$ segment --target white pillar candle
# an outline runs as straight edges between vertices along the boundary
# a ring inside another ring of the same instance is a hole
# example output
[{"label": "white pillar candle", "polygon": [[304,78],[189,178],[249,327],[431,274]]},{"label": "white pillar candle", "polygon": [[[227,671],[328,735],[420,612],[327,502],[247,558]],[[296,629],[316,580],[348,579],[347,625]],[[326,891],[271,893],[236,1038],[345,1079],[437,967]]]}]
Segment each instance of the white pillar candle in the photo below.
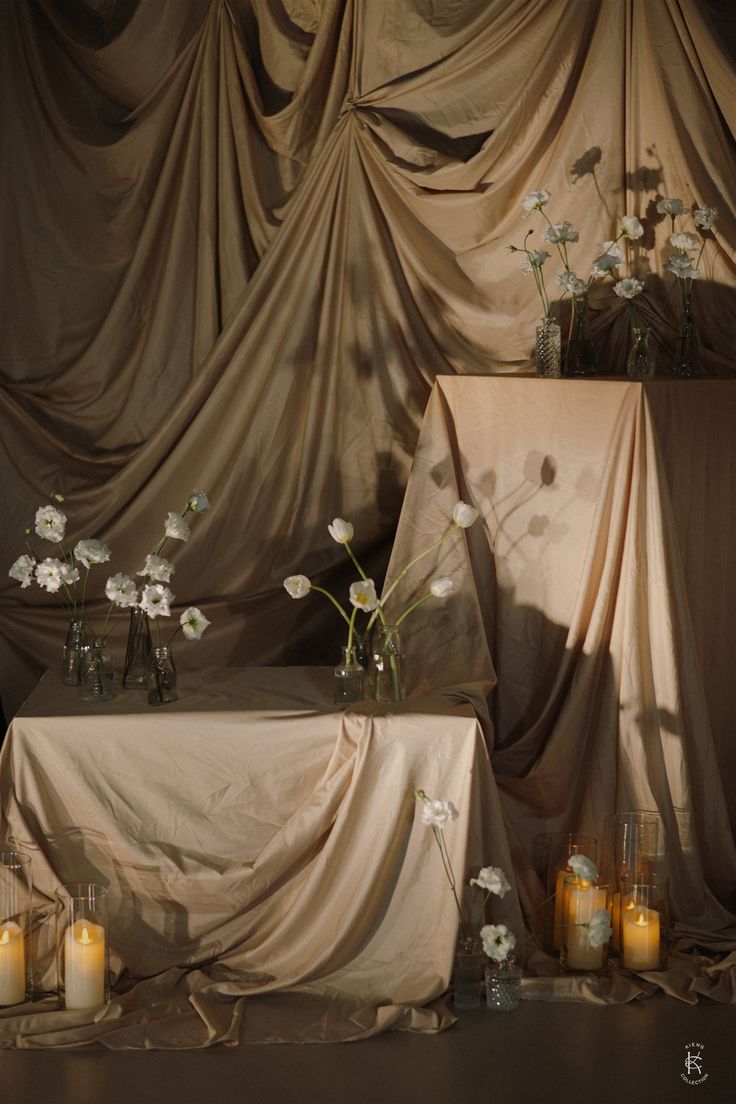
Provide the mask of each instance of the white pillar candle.
[{"label": "white pillar candle", "polygon": [[624,968],[634,970],[655,970],[659,968],[660,960],[660,919],[658,911],[642,906],[626,907],[622,913],[622,933],[623,949],[622,964]]},{"label": "white pillar candle", "polygon": [[104,1003],[105,985],[105,933],[102,926],[87,920],[80,919],[66,929],[64,940],[65,948],[65,1005],[67,1009],[77,1009],[94,1008]]},{"label": "white pillar candle", "polygon": [[566,965],[573,969],[586,970],[598,970],[604,965],[607,945],[594,947],[590,945],[588,923],[598,909],[606,909],[606,890],[581,881],[580,885],[572,885],[568,882],[566,889],[566,909],[567,913],[566,940]]},{"label": "white pillar candle", "polygon": [[7,1006],[22,1003],[26,995],[26,979],[24,937],[23,932],[19,925],[13,921],[8,920],[0,926],[0,1006]]}]

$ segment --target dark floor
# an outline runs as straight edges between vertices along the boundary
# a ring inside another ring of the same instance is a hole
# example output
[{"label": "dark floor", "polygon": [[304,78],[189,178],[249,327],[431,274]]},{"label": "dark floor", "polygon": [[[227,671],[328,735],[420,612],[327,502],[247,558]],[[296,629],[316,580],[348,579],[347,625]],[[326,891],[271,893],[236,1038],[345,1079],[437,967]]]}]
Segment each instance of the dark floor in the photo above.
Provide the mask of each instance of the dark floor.
[{"label": "dark floor", "polygon": [[[451,1030],[431,1036],[395,1032],[355,1044],[241,1046],[193,1052],[133,1051],[111,1053],[100,1048],[81,1051],[0,1051],[0,1104],[210,1104],[435,1104],[676,1104],[680,1101],[736,1104],[736,1006],[704,1001],[694,1007],[661,995],[645,1000],[616,1006],[526,1002],[514,1013],[463,1012]],[[691,1082],[707,1075],[698,1085],[684,1082],[686,1051],[697,1052],[693,1044],[702,1044],[701,1074],[691,1071]]]}]

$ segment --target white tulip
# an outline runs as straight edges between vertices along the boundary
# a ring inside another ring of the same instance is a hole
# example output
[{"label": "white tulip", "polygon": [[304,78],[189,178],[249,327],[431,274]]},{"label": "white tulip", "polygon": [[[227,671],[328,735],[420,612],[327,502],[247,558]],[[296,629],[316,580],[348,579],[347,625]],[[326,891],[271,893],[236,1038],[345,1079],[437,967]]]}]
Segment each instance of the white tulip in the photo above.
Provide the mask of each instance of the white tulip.
[{"label": "white tulip", "polygon": [[433,580],[430,586],[430,590],[432,595],[437,598],[443,598],[451,594],[455,589],[455,585],[452,579],[448,576],[440,576]]},{"label": "white tulip", "polygon": [[478,510],[462,501],[458,501],[454,507],[452,515],[453,520],[459,527],[468,528],[474,523],[478,516]]},{"label": "white tulip", "polygon": [[303,598],[310,592],[311,586],[309,578],[301,574],[287,577],[282,584],[293,599],[299,599]]},{"label": "white tulip", "polygon": [[369,579],[355,582],[351,584],[349,596],[351,604],[358,609],[368,612],[376,609],[378,601],[373,580]]},{"label": "white tulip", "polygon": [[328,526],[328,530],[331,537],[338,543],[345,544],[352,540],[354,532],[352,524],[337,516]]}]

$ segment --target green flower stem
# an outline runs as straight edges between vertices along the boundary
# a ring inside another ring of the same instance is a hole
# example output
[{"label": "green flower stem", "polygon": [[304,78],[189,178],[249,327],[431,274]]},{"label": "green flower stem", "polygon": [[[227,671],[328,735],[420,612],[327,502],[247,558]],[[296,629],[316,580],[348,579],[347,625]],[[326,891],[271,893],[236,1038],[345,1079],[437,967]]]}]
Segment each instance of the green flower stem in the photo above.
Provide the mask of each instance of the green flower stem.
[{"label": "green flower stem", "polygon": [[432,829],[439,848],[445,872],[449,882],[458,913],[460,927],[463,940],[467,939],[468,935],[466,931],[465,922],[460,903],[457,893],[455,880],[448,854],[447,853],[443,830],[434,826]]},{"label": "green flower stem", "polygon": [[310,585],[310,589],[318,592],[326,596],[333,604],[348,625],[350,625],[350,620],[344,610],[330,592],[323,588],[312,583]]},{"label": "green flower stem", "polygon": [[347,657],[348,663],[350,658],[350,652],[352,647],[352,643],[354,628],[355,617],[357,613],[357,607],[354,607],[349,621],[349,630],[347,648]]},{"label": "green flower stem", "polygon": [[168,642],[166,646],[171,647],[172,642],[174,638],[177,634],[183,627],[180,623],[169,638]]},{"label": "green flower stem", "polygon": [[395,622],[395,627],[398,629],[404,619],[414,610],[420,606],[433,596],[431,590],[408,607]]},{"label": "green flower stem", "polygon": [[439,539],[429,546],[408,562],[396,577],[381,598],[381,603],[371,618],[368,625],[368,631],[372,627],[377,615],[381,615],[384,626],[387,624],[380,606],[386,603],[393,591],[415,564],[431,552],[437,548],[460,527],[454,520]]}]

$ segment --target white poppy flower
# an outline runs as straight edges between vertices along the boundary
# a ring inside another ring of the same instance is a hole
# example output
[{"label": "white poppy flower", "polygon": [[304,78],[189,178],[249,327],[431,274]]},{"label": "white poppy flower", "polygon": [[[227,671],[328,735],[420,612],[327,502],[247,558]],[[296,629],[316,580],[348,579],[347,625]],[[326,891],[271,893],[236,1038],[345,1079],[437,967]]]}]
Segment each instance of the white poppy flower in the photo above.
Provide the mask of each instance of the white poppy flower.
[{"label": "white poppy flower", "polygon": [[548,244],[574,243],[579,240],[579,234],[568,221],[563,220],[548,227],[544,234],[544,239]]},{"label": "white poppy flower", "polygon": [[430,591],[433,596],[437,598],[443,598],[453,593],[455,589],[454,581],[448,576],[440,576],[433,580],[430,586]]},{"label": "white poppy flower", "polygon": [[639,219],[633,216],[625,216],[621,218],[620,228],[620,232],[631,240],[637,240],[643,236],[644,232],[644,228]]},{"label": "white poppy flower", "polygon": [[147,554],[143,569],[136,573],[140,576],[148,576],[152,581],[168,583],[175,570],[174,564],[170,561],[157,555],[151,554]]},{"label": "white poppy flower", "polygon": [[368,579],[358,581],[351,584],[350,589],[349,596],[351,604],[358,609],[366,612],[371,611],[376,609],[378,601],[373,580]]},{"label": "white poppy flower", "polygon": [[420,816],[423,825],[435,828],[443,828],[445,824],[457,819],[459,815],[457,810],[451,801],[436,799],[427,799],[422,804]]},{"label": "white poppy flower", "polygon": [[210,504],[206,494],[197,490],[193,490],[188,498],[187,505],[188,509],[195,513],[203,512],[210,508]]},{"label": "white poppy flower", "polygon": [[205,630],[211,623],[199,609],[195,607],[190,607],[181,614],[180,621],[183,631],[185,637],[190,640],[199,640]]},{"label": "white poppy flower", "polygon": [[490,958],[498,962],[505,961],[516,944],[515,936],[504,923],[497,925],[486,925],[481,928],[480,932],[484,953]]},{"label": "white poppy flower", "polygon": [[682,200],[678,198],[664,197],[657,202],[656,209],[659,214],[668,214],[672,217],[679,215],[684,214],[687,210]]},{"label": "white poppy flower", "polygon": [[690,233],[678,233],[670,236],[669,240],[671,245],[680,252],[686,252],[698,249],[701,243],[697,235]]},{"label": "white poppy flower", "polygon": [[165,537],[180,540],[185,542],[189,539],[190,533],[190,529],[188,524],[180,514],[170,511],[165,521]]},{"label": "white poppy flower", "polygon": [[587,286],[583,280],[570,270],[565,270],[556,276],[556,281],[560,288],[574,296],[579,296],[585,293]]},{"label": "white poppy flower", "polygon": [[691,259],[687,254],[679,253],[670,256],[668,260],[663,266],[664,269],[672,273],[679,279],[694,279],[699,277],[699,270],[693,266]]},{"label": "white poppy flower", "polygon": [[170,616],[170,606],[174,599],[172,592],[161,584],[155,583],[143,588],[139,605],[150,618],[154,619],[159,616]]},{"label": "white poppy flower", "polygon": [[105,588],[105,593],[108,599],[120,608],[132,608],[138,604],[139,597],[134,580],[123,573],[118,573],[108,578]]},{"label": "white poppy flower", "polygon": [[79,581],[80,577],[79,570],[65,562],[63,562],[60,569],[60,575],[62,584],[69,586]]},{"label": "white poppy flower", "polygon": [[541,268],[542,266],[550,256],[549,252],[542,250],[534,250],[520,266],[521,271],[528,274],[532,272],[534,268]]},{"label": "white poppy flower", "polygon": [[478,516],[478,510],[462,501],[458,501],[453,509],[452,517],[455,524],[462,528],[468,528],[474,523]]},{"label": "white poppy flower", "polygon": [[28,587],[31,583],[33,579],[36,567],[36,562],[30,555],[21,555],[12,565],[8,573],[11,578],[21,583],[21,589]]},{"label": "white poppy flower", "polygon": [[67,519],[63,512],[50,505],[38,508],[35,517],[35,532],[40,537],[56,543],[61,542],[64,538]]},{"label": "white poppy flower", "polygon": [[591,947],[594,948],[605,946],[609,941],[612,934],[611,919],[611,915],[609,911],[605,909],[598,909],[593,915],[586,925],[588,930],[588,941]]},{"label": "white poppy flower", "polygon": [[341,544],[345,544],[352,540],[354,532],[352,524],[337,516],[328,527],[329,533],[333,540]]},{"label": "white poppy flower", "polygon": [[624,262],[624,254],[620,245],[616,242],[612,240],[607,240],[597,244],[596,249],[599,254],[614,257],[618,263]]},{"label": "white poppy flower", "polygon": [[530,213],[534,210],[541,210],[550,199],[550,193],[545,189],[540,189],[529,194],[523,197],[521,201],[521,205],[526,212]]},{"label": "white poppy flower", "polygon": [[696,225],[703,230],[710,230],[712,227],[718,215],[718,209],[711,207],[703,206],[694,210],[693,217]]},{"label": "white poppy flower", "polygon": [[86,539],[78,542],[74,549],[74,558],[85,567],[89,569],[91,565],[105,562],[109,560],[111,555],[109,547],[102,542],[96,539]]},{"label": "white poppy flower", "polygon": [[481,888],[502,898],[511,888],[504,872],[501,868],[491,866],[480,870],[476,879],[470,879],[470,885],[477,885]]},{"label": "white poppy flower", "polygon": [[581,854],[574,854],[569,857],[567,865],[571,868],[578,877],[585,881],[593,882],[597,880],[598,876],[598,870],[594,862],[587,857]]},{"label": "white poppy flower", "polygon": [[613,290],[619,297],[630,300],[643,291],[644,286],[642,282],[632,277],[628,277],[618,281],[614,286]]},{"label": "white poppy flower", "polygon": [[50,593],[54,593],[58,592],[62,585],[62,577],[61,570],[64,565],[62,561],[56,558],[46,558],[37,564],[35,573],[38,584],[45,590]]},{"label": "white poppy flower", "polygon": [[300,599],[305,597],[310,592],[311,586],[309,578],[302,574],[287,577],[282,584],[293,599]]}]

